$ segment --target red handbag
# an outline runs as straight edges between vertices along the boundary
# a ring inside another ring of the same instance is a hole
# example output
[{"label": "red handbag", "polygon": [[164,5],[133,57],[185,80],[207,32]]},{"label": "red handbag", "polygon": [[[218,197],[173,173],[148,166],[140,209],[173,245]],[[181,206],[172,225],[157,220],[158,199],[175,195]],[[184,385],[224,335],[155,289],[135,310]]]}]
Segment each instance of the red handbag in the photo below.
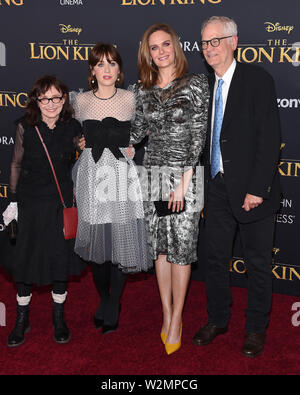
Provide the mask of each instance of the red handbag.
[{"label": "red handbag", "polygon": [[75,198],[73,193],[73,206],[69,208],[67,208],[63,199],[61,191],[55,172],[50,156],[41,135],[37,126],[35,128],[41,141],[45,151],[50,164],[57,187],[63,207],[63,220],[64,226],[63,230],[64,234],[64,238],[67,240],[76,238],[77,229],[78,225],[78,215],[77,208],[74,204],[75,204]]},{"label": "red handbag", "polygon": [[76,237],[77,230],[78,224],[78,216],[77,207],[73,206],[69,208],[64,207],[63,212],[64,230],[63,228],[64,235],[65,240],[77,238]]}]

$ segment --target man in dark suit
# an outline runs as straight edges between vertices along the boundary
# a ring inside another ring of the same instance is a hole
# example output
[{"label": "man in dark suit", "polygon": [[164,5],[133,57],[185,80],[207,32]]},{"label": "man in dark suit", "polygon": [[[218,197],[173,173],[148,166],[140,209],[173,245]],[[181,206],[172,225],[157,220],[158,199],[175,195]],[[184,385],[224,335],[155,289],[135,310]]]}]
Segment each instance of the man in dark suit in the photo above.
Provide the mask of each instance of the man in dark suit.
[{"label": "man in dark suit", "polygon": [[205,59],[214,71],[210,77],[210,85],[211,93],[207,139],[204,155],[205,165],[205,228],[207,253],[206,288],[208,303],[208,323],[195,334],[193,341],[195,345],[206,345],[212,342],[215,337],[226,332],[230,315],[231,296],[229,280],[229,267],[235,235],[239,228],[248,279],[248,307],[246,311],[246,334],[242,352],[244,356],[255,357],[264,350],[265,333],[268,323],[272,297],[272,282],[271,265],[275,217],[280,204],[280,192],[278,166],[280,147],[280,124],[273,78],[259,66],[237,63],[234,56],[238,41],[236,24],[232,19],[225,17],[212,17],[203,24],[201,45]]}]

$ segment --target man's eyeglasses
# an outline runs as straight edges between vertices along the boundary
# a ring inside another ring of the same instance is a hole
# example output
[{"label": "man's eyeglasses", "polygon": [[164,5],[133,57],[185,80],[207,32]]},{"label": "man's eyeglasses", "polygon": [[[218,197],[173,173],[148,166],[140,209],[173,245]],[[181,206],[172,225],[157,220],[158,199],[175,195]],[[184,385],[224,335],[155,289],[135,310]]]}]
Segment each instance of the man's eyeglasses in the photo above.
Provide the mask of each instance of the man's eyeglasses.
[{"label": "man's eyeglasses", "polygon": [[202,49],[202,50],[206,50],[208,48],[208,44],[210,43],[212,47],[217,47],[219,46],[222,39],[229,38],[233,36],[231,35],[229,36],[228,36],[217,38],[213,38],[210,40],[204,40],[200,42]]},{"label": "man's eyeglasses", "polygon": [[46,105],[51,101],[52,101],[52,103],[56,104],[60,103],[63,98],[63,96],[58,97],[57,95],[56,97],[48,98],[44,97],[46,98],[37,99],[41,104]]}]

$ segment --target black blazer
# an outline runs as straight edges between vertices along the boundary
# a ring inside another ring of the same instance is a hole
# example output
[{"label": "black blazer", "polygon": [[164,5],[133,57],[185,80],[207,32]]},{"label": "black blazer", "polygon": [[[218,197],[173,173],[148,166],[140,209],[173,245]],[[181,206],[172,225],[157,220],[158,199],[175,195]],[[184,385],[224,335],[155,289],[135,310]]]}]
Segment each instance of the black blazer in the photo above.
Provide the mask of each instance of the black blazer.
[{"label": "black blazer", "polygon": [[[278,166],[281,140],[280,123],[274,82],[270,74],[259,66],[237,63],[236,68],[232,79],[228,94],[220,138],[220,144],[223,162],[225,179],[229,200],[234,215],[238,221],[244,223],[256,221],[276,212],[279,208],[281,195],[280,190]],[[204,151],[205,177],[205,203],[209,195],[210,162],[211,120],[213,93],[215,77],[213,72],[209,77],[209,82],[211,95],[208,118],[208,128],[206,144]],[[262,197],[264,201],[260,206],[247,212],[242,207],[246,193]]]}]

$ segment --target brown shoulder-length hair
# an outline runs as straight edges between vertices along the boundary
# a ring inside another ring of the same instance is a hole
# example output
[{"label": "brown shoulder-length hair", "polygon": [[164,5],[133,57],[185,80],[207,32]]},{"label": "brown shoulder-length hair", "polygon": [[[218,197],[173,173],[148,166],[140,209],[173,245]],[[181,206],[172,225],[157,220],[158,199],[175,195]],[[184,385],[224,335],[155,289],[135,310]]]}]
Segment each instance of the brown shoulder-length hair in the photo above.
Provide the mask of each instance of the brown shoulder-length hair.
[{"label": "brown shoulder-length hair", "polygon": [[40,109],[38,105],[37,99],[42,95],[46,93],[49,89],[53,87],[61,93],[65,100],[59,119],[64,122],[69,122],[72,118],[73,110],[70,104],[69,97],[69,90],[67,86],[59,80],[56,76],[50,75],[46,75],[37,79],[31,89],[28,95],[28,99],[26,104],[25,117],[28,124],[32,125],[36,125],[41,118],[41,114]]},{"label": "brown shoulder-length hair", "polygon": [[98,84],[96,79],[92,73],[92,69],[96,66],[98,62],[102,61],[105,56],[108,62],[114,61],[118,64],[119,68],[119,76],[116,82],[116,86],[120,86],[123,82],[124,78],[123,68],[123,64],[121,56],[115,46],[109,43],[98,42],[92,49],[89,55],[88,61],[89,67],[89,76],[88,80],[90,89],[91,89],[95,92],[98,88]]},{"label": "brown shoulder-length hair", "polygon": [[175,68],[175,78],[181,78],[186,74],[188,66],[187,61],[184,54],[180,44],[179,38],[177,34],[172,27],[167,24],[163,23],[157,23],[150,26],[145,32],[142,38],[138,53],[138,67],[140,78],[143,88],[148,88],[153,86],[157,83],[158,75],[158,68],[153,62],[150,55],[149,40],[150,35],[157,31],[163,31],[169,34],[171,37],[175,51],[175,61],[176,59]]}]

